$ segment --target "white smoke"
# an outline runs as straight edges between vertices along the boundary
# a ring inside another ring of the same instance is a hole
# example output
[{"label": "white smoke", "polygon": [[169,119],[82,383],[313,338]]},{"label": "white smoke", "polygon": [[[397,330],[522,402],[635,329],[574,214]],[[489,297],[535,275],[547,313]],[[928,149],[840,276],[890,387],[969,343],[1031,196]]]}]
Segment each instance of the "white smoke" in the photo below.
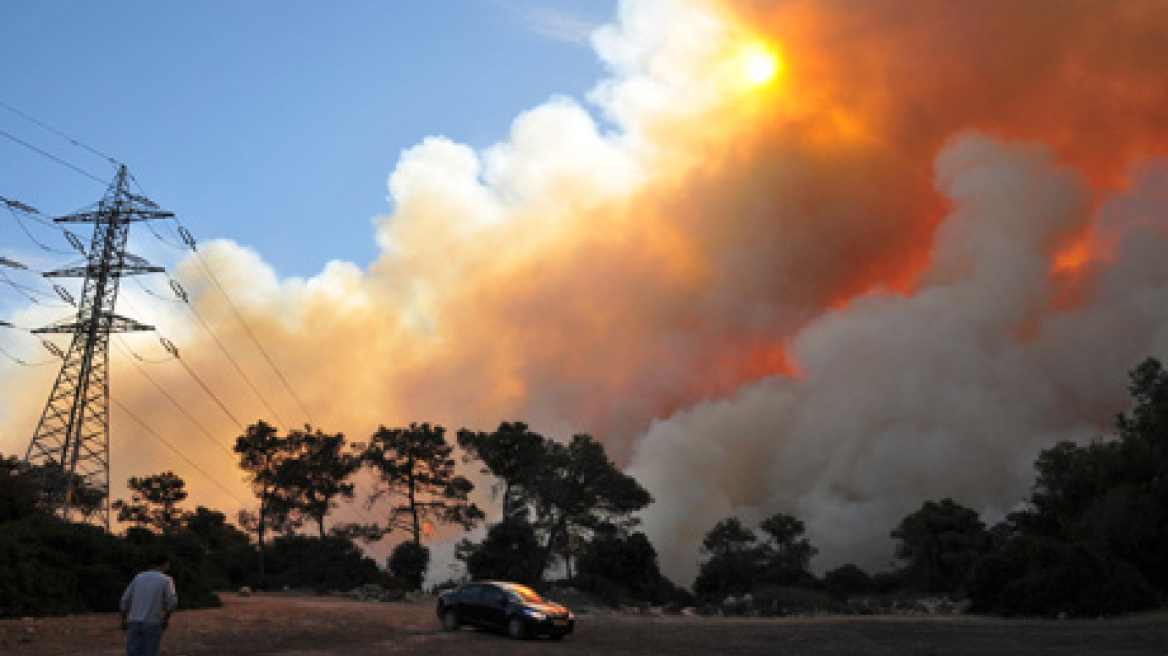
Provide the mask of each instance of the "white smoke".
[{"label": "white smoke", "polygon": [[656,423],[638,442],[630,472],[647,485],[658,501],[646,514],[646,529],[661,553],[665,569],[685,581],[695,572],[701,536],[717,521],[733,514],[753,522],[780,511],[802,518],[821,554],[816,564],[821,569],[848,562],[879,568],[889,564],[892,544],[888,535],[900,519],[926,500],[952,497],[995,521],[1023,498],[1033,480],[1033,457],[1058,440],[1082,440],[1098,435],[1125,400],[1126,372],[1146,356],[1168,354],[1168,202],[1168,167],[1164,161],[1149,167],[1134,190],[1107,203],[1097,217],[1103,231],[1125,226],[1112,262],[1100,262],[1080,305],[1063,311],[1053,308],[1051,246],[1092,221],[1088,191],[1074,172],[1058,166],[1053,153],[1041,145],[1012,145],[968,134],[948,146],[936,159],[936,187],[954,206],[936,232],[925,280],[911,295],[875,291],[810,323],[794,337],[791,349],[803,375],[797,379],[777,378],[746,386],[728,400],[702,404]]}]

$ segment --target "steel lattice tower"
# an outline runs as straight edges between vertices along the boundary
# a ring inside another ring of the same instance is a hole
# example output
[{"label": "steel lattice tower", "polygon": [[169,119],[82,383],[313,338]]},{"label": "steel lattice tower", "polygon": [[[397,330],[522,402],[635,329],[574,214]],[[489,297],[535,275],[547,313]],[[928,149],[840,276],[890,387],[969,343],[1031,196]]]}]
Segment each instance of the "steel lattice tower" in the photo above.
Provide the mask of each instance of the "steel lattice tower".
[{"label": "steel lattice tower", "polygon": [[126,251],[129,228],[132,222],[173,217],[172,213],[160,211],[154,203],[129,191],[130,177],[124,164],[95,210],[79,212],[54,219],[57,223],[94,223],[94,233],[84,264],[44,273],[46,278],[69,277],[85,278],[76,316],[33,331],[42,334],[73,334],[73,338],[27,452],[24,463],[40,476],[44,501],[54,514],[66,520],[95,524],[109,530],[109,334],[152,330],[152,327],[114,313],[121,276],[165,271]]}]

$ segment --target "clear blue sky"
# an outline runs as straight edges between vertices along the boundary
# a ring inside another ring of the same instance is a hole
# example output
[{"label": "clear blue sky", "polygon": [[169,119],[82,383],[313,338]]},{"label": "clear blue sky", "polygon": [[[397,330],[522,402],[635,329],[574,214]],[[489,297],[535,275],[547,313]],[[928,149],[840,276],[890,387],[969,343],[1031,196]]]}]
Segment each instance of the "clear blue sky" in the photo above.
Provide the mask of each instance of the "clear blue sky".
[{"label": "clear blue sky", "polygon": [[[329,259],[346,259],[366,266],[376,255],[370,218],[388,211],[386,180],[401,151],[429,135],[443,135],[478,148],[505,138],[514,116],[557,93],[582,99],[604,73],[586,38],[587,28],[611,20],[616,0],[202,0],[195,2],[56,0],[7,0],[0,4],[0,100],[126,163],[149,196],[178,217],[201,241],[224,236],[256,249],[282,276],[314,274]],[[0,196],[18,199],[52,215],[66,213],[96,201],[103,186],[0,135]],[[0,107],[0,129],[104,178],[112,177],[112,166]],[[0,253],[33,248],[8,215],[0,213]]]}]

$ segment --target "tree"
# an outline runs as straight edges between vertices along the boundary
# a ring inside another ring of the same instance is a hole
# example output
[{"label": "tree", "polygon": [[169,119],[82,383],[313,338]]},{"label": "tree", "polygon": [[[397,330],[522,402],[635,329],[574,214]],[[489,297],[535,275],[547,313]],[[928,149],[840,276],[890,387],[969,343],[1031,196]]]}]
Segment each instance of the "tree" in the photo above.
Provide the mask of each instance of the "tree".
[{"label": "tree", "polygon": [[406,541],[399,544],[392,552],[387,563],[390,573],[409,590],[419,590],[422,586],[431,555],[428,548],[414,541]]},{"label": "tree", "polygon": [[41,512],[40,503],[40,492],[34,478],[22,472],[22,462],[17,458],[13,456],[5,458],[0,458],[0,523],[16,520],[34,513]]},{"label": "tree", "polygon": [[456,557],[465,562],[469,576],[475,580],[506,580],[531,585],[538,583],[542,576],[543,564],[540,542],[531,524],[521,516],[512,515],[491,526],[482,542],[476,545],[464,539],[456,547]]},{"label": "tree", "polygon": [[291,507],[287,499],[287,481],[283,475],[287,471],[280,466],[289,455],[290,447],[288,440],[280,436],[274,427],[261,420],[248,427],[243,435],[237,438],[234,450],[239,456],[240,467],[247,475],[247,479],[260,502],[254,525],[258,537],[259,557],[259,581],[263,584],[265,569],[265,536],[269,527],[280,529],[287,523]]},{"label": "tree", "polygon": [[[1148,358],[1131,372],[1129,389],[1134,403],[1130,411],[1116,418],[1116,437],[1100,438],[1084,445],[1063,441],[1042,452],[1035,462],[1036,478],[1026,509],[1009,515],[1011,532],[997,553],[978,568],[975,600],[981,608],[1015,613],[1053,607],[1053,597],[1035,592],[1054,580],[1078,600],[1073,607],[1079,612],[1103,608],[1116,612],[1148,607],[1148,588],[1161,594],[1168,592],[1168,559],[1163,558],[1163,545],[1168,543],[1168,422],[1168,373],[1156,358]],[[1077,575],[1059,564],[1050,554],[1073,554],[1095,566],[1089,575]],[[1010,601],[1021,588],[1027,589],[1024,611]]]},{"label": "tree", "polygon": [[598,534],[586,544],[578,559],[580,587],[604,594],[608,590],[618,588],[636,599],[652,599],[655,595],[662,577],[659,569],[656,551],[643,533],[638,532],[627,535],[614,531],[606,531]]},{"label": "tree", "polygon": [[520,422],[502,422],[494,432],[489,433],[460,430],[457,435],[458,444],[466,453],[466,460],[477,459],[484,464],[481,473],[493,475],[500,480],[500,484],[492,487],[492,491],[502,499],[502,517],[506,518],[524,509],[523,491],[529,486],[540,470],[541,463],[546,455],[546,438],[529,430],[527,424]]},{"label": "tree", "polygon": [[749,592],[760,577],[763,566],[763,552],[758,546],[756,534],[742,525],[741,520],[736,517],[731,517],[717,523],[703,538],[701,551],[709,557],[701,566],[693,589],[699,597],[709,600],[717,600],[733,595],[740,595]]},{"label": "tree", "polygon": [[764,577],[767,581],[780,585],[787,585],[811,578],[809,570],[811,559],[818,552],[804,536],[805,527],[803,521],[788,515],[779,513],[761,522],[760,529],[767,538],[762,547],[762,556],[764,563]]},{"label": "tree", "polygon": [[872,576],[855,564],[845,564],[824,573],[823,582],[827,589],[837,596],[844,599],[857,594],[867,594],[872,592],[875,586]]},{"label": "tree", "polygon": [[947,498],[939,502],[926,501],[920,509],[905,517],[891,535],[897,542],[894,555],[906,562],[902,572],[906,581],[928,592],[960,593],[977,560],[985,554],[990,544],[990,535],[977,513]]},{"label": "tree", "polygon": [[345,439],[343,434],[325,434],[306,425],[304,429],[290,431],[287,438],[288,456],[282,459],[277,466],[279,479],[286,485],[286,499],[297,525],[308,519],[315,524],[320,538],[325,538],[325,518],[340,498],[352,499],[354,495],[354,484],[347,481],[360,466],[360,457],[345,450]]},{"label": "tree", "polygon": [[650,494],[632,477],[620,471],[609,459],[602,445],[590,435],[575,435],[567,446],[549,441],[544,467],[529,484],[535,518],[534,525],[544,534],[544,568],[556,553],[564,558],[570,576],[574,537],[603,528],[629,529],[638,523],[633,513],[646,507],[652,500]]},{"label": "tree", "polygon": [[[38,465],[27,465],[15,456],[0,457],[0,485],[4,488],[0,493],[0,518],[8,514],[14,516],[37,512],[51,514],[44,490],[60,487],[59,483],[66,475],[59,463],[50,462]],[[71,507],[88,519],[104,508],[107,493],[90,484],[88,478],[78,474],[74,478],[73,492],[70,501]]]},{"label": "tree", "polygon": [[371,504],[384,497],[392,499],[388,523],[390,529],[401,528],[409,531],[413,542],[420,546],[423,532],[435,523],[454,524],[469,530],[484,517],[483,513],[468,497],[474,486],[469,480],[455,472],[455,461],[451,456],[452,448],[446,441],[444,427],[412,423],[409,428],[388,429],[383,426],[373,435],[369,444],[361,448],[363,462],[374,469],[380,478],[380,487],[370,498]]},{"label": "tree", "polygon": [[131,501],[116,500],[112,506],[118,512],[117,519],[121,522],[128,522],[138,526],[156,529],[163,534],[172,534],[180,528],[186,513],[178,505],[188,497],[183,478],[170,471],[141,478],[131,477],[126,484],[132,493]]}]

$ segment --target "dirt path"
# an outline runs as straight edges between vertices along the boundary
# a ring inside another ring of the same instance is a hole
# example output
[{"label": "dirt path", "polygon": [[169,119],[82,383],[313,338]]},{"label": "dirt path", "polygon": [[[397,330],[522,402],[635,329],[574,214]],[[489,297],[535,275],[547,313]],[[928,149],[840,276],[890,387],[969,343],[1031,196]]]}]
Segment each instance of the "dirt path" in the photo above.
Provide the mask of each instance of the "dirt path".
[{"label": "dirt path", "polygon": [[[163,656],[367,656],[390,654],[425,654],[495,656],[551,653],[578,656],[655,655],[857,655],[1132,656],[1168,656],[1168,613],[1111,621],[1010,621],[980,618],[819,618],[779,620],[581,615],[577,633],[558,643],[539,641],[514,642],[502,636],[466,629],[453,633],[441,633],[430,605],[367,603],[335,599],[276,596],[242,597],[226,595],[223,608],[177,613],[163,640]],[[117,656],[123,653],[124,638],[115,613],[29,620],[0,620],[0,654],[7,656]]]}]

